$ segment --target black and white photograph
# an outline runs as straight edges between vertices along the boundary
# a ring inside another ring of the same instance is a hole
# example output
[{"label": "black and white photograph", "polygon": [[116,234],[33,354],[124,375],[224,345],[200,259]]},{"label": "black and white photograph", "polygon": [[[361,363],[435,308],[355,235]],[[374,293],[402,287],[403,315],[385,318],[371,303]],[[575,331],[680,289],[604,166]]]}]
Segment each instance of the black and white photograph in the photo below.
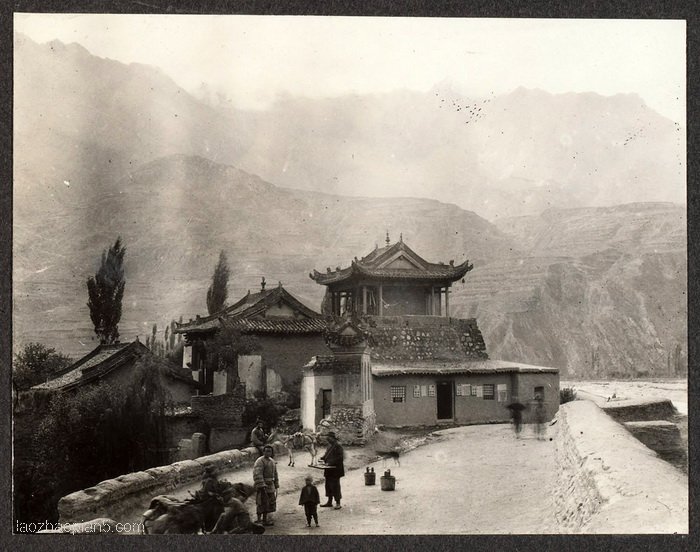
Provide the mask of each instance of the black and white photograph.
[{"label": "black and white photograph", "polygon": [[112,536],[175,534],[218,535],[254,535],[261,548],[269,536],[378,535],[688,535],[688,291],[686,139],[686,21],[679,19],[574,19],[193,14],[14,13],[12,20],[12,533],[108,534]]}]

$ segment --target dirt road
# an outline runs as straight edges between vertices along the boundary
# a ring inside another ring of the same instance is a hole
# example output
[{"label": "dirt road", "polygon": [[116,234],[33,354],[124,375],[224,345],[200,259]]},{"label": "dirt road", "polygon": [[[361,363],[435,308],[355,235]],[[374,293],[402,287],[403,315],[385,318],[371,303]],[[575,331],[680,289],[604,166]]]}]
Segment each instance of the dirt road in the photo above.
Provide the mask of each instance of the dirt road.
[{"label": "dirt road", "polygon": [[[379,478],[385,469],[380,461],[373,464],[377,473],[377,486],[364,486],[363,469],[349,471],[342,480],[343,506],[340,510],[319,508],[320,528],[306,528],[302,507],[297,505],[298,491],[278,497],[278,511],[275,517],[275,526],[269,529],[268,534],[469,534],[546,533],[557,532],[551,490],[555,484],[555,441],[537,441],[527,428],[522,439],[516,440],[508,425],[486,425],[456,428],[439,432],[441,439],[403,454],[400,467],[390,461],[385,464],[397,478],[396,491],[381,491]],[[312,468],[300,468],[298,463],[296,470],[311,472]],[[323,497],[323,483],[317,485]]]},{"label": "dirt road", "polygon": [[[347,470],[342,480],[343,506],[340,510],[319,508],[320,528],[306,528],[303,507],[296,505],[306,474],[313,474],[323,501],[324,491],[322,471],[307,467],[309,456],[305,453],[296,454],[296,467],[287,467],[287,458],[277,457],[281,489],[278,499],[278,511],[274,514],[275,526],[267,529],[266,535],[324,534],[466,534],[559,533],[555,520],[551,489],[555,486],[555,439],[555,427],[548,427],[549,435],[546,441],[536,441],[531,428],[525,427],[522,438],[516,440],[509,425],[499,424],[462,427],[442,430],[431,435],[425,444],[402,455],[398,466],[392,461],[370,463],[363,448],[349,449],[346,454],[346,466],[358,468]],[[395,492],[381,491],[380,477],[387,467],[397,479]],[[226,480],[252,482],[252,470],[248,468],[221,474]],[[375,466],[376,486],[365,486],[363,474],[367,465]],[[183,499],[202,485],[199,481],[170,493]],[[140,514],[148,507],[146,502],[121,521],[140,521]],[[254,499],[247,504],[254,518]]]}]

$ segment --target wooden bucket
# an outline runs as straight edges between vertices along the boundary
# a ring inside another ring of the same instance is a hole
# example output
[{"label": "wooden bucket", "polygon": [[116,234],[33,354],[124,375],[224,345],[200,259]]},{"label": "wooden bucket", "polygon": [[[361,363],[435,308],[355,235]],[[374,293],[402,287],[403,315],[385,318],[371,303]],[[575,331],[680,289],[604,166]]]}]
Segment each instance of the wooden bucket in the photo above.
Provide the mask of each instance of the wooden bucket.
[{"label": "wooden bucket", "polygon": [[381,491],[395,491],[395,486],[396,478],[393,476],[382,476],[380,479]]}]

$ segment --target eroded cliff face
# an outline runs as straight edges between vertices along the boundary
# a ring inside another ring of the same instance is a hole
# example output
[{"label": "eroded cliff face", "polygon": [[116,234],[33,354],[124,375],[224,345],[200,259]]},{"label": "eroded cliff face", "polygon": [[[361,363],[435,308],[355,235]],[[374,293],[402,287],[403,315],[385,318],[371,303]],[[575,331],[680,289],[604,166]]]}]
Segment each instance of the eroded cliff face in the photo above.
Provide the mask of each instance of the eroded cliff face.
[{"label": "eroded cliff face", "polygon": [[577,210],[559,212],[550,222],[533,217],[530,224],[511,225],[510,235],[538,256],[516,258],[475,268],[471,284],[474,294],[460,294],[458,312],[478,317],[490,357],[521,359],[560,367],[569,377],[632,377],[682,375],[687,371],[687,257],[685,251],[685,212],[674,205],[639,205],[586,210],[585,217]]}]

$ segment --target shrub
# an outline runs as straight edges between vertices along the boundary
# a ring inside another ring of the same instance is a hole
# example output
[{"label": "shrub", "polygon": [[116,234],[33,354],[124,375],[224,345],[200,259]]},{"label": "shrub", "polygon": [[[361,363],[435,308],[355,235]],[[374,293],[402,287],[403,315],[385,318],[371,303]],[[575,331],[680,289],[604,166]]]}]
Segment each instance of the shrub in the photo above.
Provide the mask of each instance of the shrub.
[{"label": "shrub", "polygon": [[560,404],[564,404],[568,402],[573,401],[577,399],[577,393],[573,387],[568,387],[560,389]]},{"label": "shrub", "polygon": [[242,417],[243,425],[252,427],[258,419],[263,420],[265,426],[268,428],[276,427],[281,416],[287,412],[288,408],[285,403],[273,397],[265,397],[264,393],[256,392],[254,398],[247,400],[245,410]]}]

